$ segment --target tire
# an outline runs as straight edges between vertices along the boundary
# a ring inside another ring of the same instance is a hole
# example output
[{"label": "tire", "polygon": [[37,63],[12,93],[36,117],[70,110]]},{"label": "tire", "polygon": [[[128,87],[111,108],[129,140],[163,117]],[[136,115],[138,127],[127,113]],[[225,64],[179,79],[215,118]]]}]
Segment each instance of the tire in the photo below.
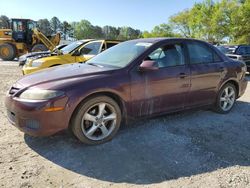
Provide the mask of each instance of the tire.
[{"label": "tire", "polygon": [[[237,95],[237,91],[234,85],[230,83],[228,83],[224,85],[220,90],[216,100],[216,104],[214,110],[218,113],[225,114],[229,113],[232,109],[234,107]],[[227,93],[226,95],[226,91],[227,89]],[[227,105],[224,104],[227,103]],[[223,106],[224,105],[226,106]]]},{"label": "tire", "polygon": [[14,60],[14,59],[16,56],[16,47],[14,45],[7,43],[3,44],[1,44],[0,47],[0,58],[6,61],[10,61]]},{"label": "tire", "polygon": [[37,44],[33,46],[31,51],[34,52],[46,51],[49,49],[43,44]]},{"label": "tire", "polygon": [[[94,97],[89,99],[85,101],[78,107],[76,112],[72,119],[71,129],[75,136],[82,142],[89,145],[95,145],[104,143],[112,139],[120,128],[121,120],[121,112],[120,108],[116,102],[112,99],[106,96],[100,96]],[[99,110],[103,108],[105,110]]]}]

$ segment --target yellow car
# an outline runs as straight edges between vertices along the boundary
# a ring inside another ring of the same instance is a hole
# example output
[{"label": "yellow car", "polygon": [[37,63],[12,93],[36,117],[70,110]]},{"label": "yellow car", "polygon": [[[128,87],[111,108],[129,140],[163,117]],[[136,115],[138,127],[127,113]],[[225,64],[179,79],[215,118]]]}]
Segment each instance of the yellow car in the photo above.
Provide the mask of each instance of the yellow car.
[{"label": "yellow car", "polygon": [[110,40],[94,40],[88,39],[90,40],[82,40],[74,42],[65,47],[60,50],[60,53],[56,54],[52,54],[51,56],[38,59],[28,59],[22,70],[22,71],[24,75],[36,72],[37,71],[42,70],[46,68],[52,67],[65,64],[69,64],[73,63],[84,62],[90,59],[105,50],[119,43],[120,43],[120,41]]}]

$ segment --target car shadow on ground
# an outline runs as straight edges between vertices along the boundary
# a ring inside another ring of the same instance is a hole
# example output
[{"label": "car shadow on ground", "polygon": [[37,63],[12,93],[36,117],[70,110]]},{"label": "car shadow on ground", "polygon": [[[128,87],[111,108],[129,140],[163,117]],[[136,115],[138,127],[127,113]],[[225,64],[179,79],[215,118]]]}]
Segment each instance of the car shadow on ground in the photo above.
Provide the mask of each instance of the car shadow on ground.
[{"label": "car shadow on ground", "polygon": [[214,171],[220,168],[225,168],[236,165],[245,166],[250,166],[250,108],[250,103],[244,102],[237,102],[236,106],[229,115],[222,115],[203,110],[183,112],[147,120],[140,120],[122,129],[112,141],[98,146],[87,146],[80,143],[73,137],[66,133],[62,133],[48,138],[36,138],[25,135],[25,141],[29,147],[42,156],[60,166],[79,174],[93,178],[111,182],[121,183],[146,184],[159,183],[165,181]]}]

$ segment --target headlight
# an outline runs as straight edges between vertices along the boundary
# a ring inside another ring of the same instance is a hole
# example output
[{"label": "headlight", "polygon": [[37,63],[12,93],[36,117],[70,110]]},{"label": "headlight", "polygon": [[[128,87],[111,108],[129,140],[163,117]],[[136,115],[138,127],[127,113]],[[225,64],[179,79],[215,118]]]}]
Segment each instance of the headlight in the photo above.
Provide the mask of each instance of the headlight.
[{"label": "headlight", "polygon": [[45,62],[41,60],[40,60],[36,60],[32,62],[32,67],[39,67]]},{"label": "headlight", "polygon": [[61,91],[50,90],[34,89],[29,89],[25,91],[18,97],[22,99],[35,100],[46,100],[61,96],[65,93]]}]

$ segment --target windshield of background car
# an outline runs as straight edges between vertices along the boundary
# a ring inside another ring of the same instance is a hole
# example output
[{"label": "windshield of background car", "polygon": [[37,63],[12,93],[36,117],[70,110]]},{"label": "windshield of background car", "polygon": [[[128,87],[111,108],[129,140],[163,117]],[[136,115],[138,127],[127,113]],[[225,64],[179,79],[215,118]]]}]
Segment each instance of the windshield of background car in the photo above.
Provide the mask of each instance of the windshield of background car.
[{"label": "windshield of background car", "polygon": [[81,41],[75,41],[77,42],[73,42],[60,50],[63,54],[67,54],[74,50],[85,42]]},{"label": "windshield of background car", "polygon": [[237,54],[242,55],[249,55],[250,53],[250,46],[243,46],[239,47],[239,49],[237,50]]},{"label": "windshield of background car", "polygon": [[129,64],[133,59],[137,57],[141,54],[148,48],[152,45],[152,43],[146,42],[131,41],[127,41],[119,44],[113,47],[112,47],[98,55],[87,61],[87,63],[96,64],[111,66],[122,68]]}]

